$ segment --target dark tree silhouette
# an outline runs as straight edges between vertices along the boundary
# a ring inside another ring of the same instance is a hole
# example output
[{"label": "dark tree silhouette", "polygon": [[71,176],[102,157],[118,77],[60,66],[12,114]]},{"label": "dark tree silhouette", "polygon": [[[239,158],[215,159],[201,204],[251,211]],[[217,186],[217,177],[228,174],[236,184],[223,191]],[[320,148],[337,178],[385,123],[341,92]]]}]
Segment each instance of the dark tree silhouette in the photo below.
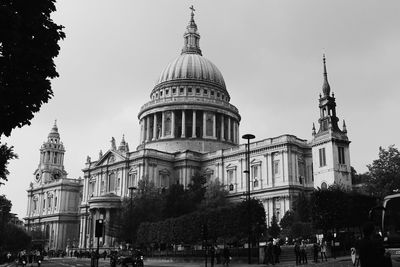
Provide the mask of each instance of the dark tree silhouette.
[{"label": "dark tree silhouette", "polygon": [[[55,24],[50,17],[51,13],[55,11],[55,0],[39,0],[35,1],[15,0],[11,0],[0,3],[0,135],[10,136],[12,129],[29,124],[35,113],[39,111],[40,107],[53,96],[50,80],[58,76],[53,59],[58,55],[60,49],[58,42],[65,37],[63,26]],[[8,148],[6,144],[1,145],[0,161],[0,179],[6,180],[3,174],[9,174],[6,167],[8,160],[15,158],[12,148]]]},{"label": "dark tree silhouette", "polygon": [[366,186],[367,191],[373,195],[381,199],[387,195],[394,194],[392,193],[400,190],[400,152],[393,144],[386,149],[379,147],[379,158],[375,160],[369,165],[367,165],[369,171]]}]

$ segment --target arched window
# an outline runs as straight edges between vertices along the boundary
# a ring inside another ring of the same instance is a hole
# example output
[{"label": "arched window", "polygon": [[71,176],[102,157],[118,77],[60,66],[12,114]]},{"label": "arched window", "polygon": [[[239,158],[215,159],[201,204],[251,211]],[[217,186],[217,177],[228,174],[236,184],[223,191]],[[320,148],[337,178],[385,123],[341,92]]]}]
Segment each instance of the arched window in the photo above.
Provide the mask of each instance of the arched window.
[{"label": "arched window", "polygon": [[327,190],[327,185],[324,181],[321,185],[321,189],[325,190],[326,188]]}]

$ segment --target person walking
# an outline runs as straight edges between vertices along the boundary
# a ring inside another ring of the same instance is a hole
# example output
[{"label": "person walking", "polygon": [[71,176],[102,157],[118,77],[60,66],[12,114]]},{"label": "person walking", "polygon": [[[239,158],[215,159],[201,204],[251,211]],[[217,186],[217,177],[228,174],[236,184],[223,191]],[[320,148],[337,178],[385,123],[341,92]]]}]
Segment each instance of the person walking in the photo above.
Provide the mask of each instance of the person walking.
[{"label": "person walking", "polygon": [[317,263],[318,263],[319,253],[320,248],[318,243],[316,240],[313,245],[313,254],[314,262]]},{"label": "person walking", "polygon": [[363,227],[363,233],[364,237],[360,240],[359,245],[359,257],[360,263],[362,267],[385,266],[389,266],[385,264],[385,260],[384,255],[385,251],[382,240],[380,236],[379,237],[375,236],[375,228],[373,222],[367,222]]},{"label": "person walking", "polygon": [[223,266],[229,266],[230,260],[231,258],[229,249],[226,245],[223,250],[223,257],[224,259]]},{"label": "person walking", "polygon": [[279,239],[276,239],[275,241],[274,239],[273,246],[274,262],[276,263],[280,263],[280,262],[279,258],[280,260],[281,249],[279,243]]},{"label": "person walking", "polygon": [[302,240],[300,248],[301,262],[306,264],[308,263],[307,258],[307,250],[306,252],[307,246],[305,240]]},{"label": "person walking", "polygon": [[320,249],[321,255],[321,260],[323,263],[324,259],[324,257],[326,262],[327,260],[326,252],[327,250],[327,244],[326,240],[323,240],[321,243]]},{"label": "person walking", "polygon": [[295,242],[294,249],[296,260],[296,265],[297,265],[301,264],[301,260],[300,249],[299,241],[297,239]]},{"label": "person walking", "polygon": [[270,264],[275,265],[274,255],[273,248],[273,242],[272,238],[270,238],[267,243],[266,248],[266,253],[265,251],[266,257],[266,265],[269,265],[269,263],[272,263]]},{"label": "person walking", "polygon": [[215,253],[216,251],[214,245],[212,245],[209,251],[210,253],[210,255],[211,267],[214,267],[215,257]]}]

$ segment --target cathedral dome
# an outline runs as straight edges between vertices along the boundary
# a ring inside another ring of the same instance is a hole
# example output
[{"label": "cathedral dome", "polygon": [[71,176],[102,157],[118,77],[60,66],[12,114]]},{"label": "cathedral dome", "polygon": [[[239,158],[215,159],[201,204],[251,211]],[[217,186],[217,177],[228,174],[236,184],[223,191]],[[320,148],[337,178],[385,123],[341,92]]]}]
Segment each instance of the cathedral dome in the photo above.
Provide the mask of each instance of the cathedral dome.
[{"label": "cathedral dome", "polygon": [[226,88],[223,76],[217,67],[212,62],[201,55],[196,53],[184,53],[167,65],[161,73],[156,86],[166,82],[172,81],[193,80],[201,82],[209,83],[218,87],[226,92]]}]

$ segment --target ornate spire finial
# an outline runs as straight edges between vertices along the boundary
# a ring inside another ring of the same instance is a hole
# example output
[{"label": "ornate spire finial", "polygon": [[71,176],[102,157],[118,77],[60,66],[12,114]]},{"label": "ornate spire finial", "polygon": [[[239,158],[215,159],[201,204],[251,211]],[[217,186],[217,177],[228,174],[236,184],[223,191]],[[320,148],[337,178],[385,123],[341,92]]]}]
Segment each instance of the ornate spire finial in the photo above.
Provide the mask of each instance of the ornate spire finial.
[{"label": "ornate spire finial", "polygon": [[316,135],[315,124],[313,123],[312,131],[312,135],[315,136]]},{"label": "ornate spire finial", "polygon": [[346,124],[344,118],[343,121],[343,126],[342,126],[344,134],[345,133],[347,133],[347,129]]},{"label": "ornate spire finial", "polygon": [[201,50],[199,46],[199,42],[200,36],[197,31],[197,26],[194,19],[194,13],[195,9],[194,9],[193,5],[189,8],[191,11],[191,18],[186,31],[184,34],[184,46],[182,50],[182,54],[198,54],[202,55]]},{"label": "ornate spire finial", "polygon": [[326,61],[325,54],[323,54],[323,63],[324,71],[323,76],[324,74],[324,81],[322,89],[324,96],[325,98],[325,96],[329,96],[330,92],[330,86],[328,82],[326,66]]}]

